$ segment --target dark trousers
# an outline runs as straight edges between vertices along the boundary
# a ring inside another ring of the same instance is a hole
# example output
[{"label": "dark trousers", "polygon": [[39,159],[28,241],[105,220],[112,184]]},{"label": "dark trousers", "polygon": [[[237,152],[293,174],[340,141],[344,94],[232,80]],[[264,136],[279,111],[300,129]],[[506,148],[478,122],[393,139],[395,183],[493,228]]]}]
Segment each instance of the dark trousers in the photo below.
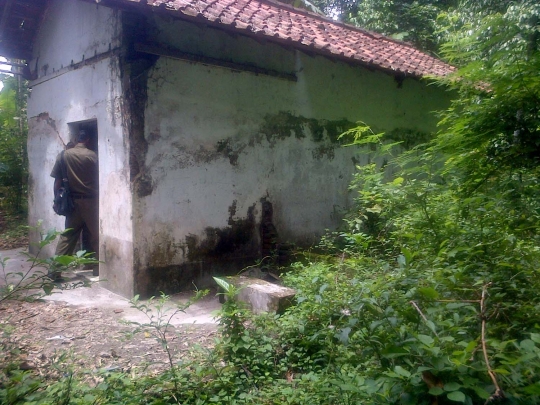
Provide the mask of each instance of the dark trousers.
[{"label": "dark trousers", "polygon": [[66,216],[65,229],[70,229],[61,234],[55,253],[57,255],[72,255],[84,226],[87,225],[89,241],[95,252],[95,258],[99,260],[99,225],[98,202],[94,197],[90,199],[74,199],[75,209],[70,215]]}]

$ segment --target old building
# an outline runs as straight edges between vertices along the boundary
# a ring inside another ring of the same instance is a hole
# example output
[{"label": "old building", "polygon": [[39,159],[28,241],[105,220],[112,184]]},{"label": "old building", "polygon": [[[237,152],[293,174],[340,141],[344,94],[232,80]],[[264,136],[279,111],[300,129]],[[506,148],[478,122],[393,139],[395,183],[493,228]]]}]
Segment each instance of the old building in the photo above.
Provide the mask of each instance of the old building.
[{"label": "old building", "polygon": [[337,137],[360,120],[399,139],[428,133],[435,128],[436,117],[431,113],[448,105],[447,93],[421,79],[428,75],[445,75],[451,67],[403,43],[269,0],[95,0],[1,0],[0,54],[26,61],[25,75],[30,79],[31,95],[28,101],[30,178],[29,201],[31,225],[42,219],[46,227],[62,228],[63,220],[52,212],[52,180],[49,176],[56,155],[81,127],[93,132],[100,162],[100,273],[107,287],[125,296],[152,294],[206,285],[213,274],[234,273],[259,259],[270,243],[280,242],[305,246],[315,242],[326,229],[336,228],[351,198],[347,190],[355,165],[366,163],[370,157],[341,146]]}]

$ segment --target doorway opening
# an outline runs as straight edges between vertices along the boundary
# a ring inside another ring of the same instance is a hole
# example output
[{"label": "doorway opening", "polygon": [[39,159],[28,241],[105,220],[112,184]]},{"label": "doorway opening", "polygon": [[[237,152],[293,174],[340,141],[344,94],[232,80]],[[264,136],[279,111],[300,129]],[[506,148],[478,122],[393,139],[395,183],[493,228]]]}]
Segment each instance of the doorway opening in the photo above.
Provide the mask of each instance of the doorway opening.
[{"label": "doorway opening", "polygon": [[[89,141],[86,146],[97,154],[98,152],[98,125],[96,119],[82,121],[69,123],[68,124],[70,139],[67,148],[77,145],[79,132],[83,130],[89,135]],[[90,235],[88,228],[85,225],[82,230],[76,250],[83,250],[87,252],[99,252],[99,246],[92,246]],[[95,219],[99,224],[99,195],[98,198],[93,199],[95,212],[97,214]],[[100,270],[93,267],[94,275],[98,275]],[[98,172],[95,174],[99,180],[99,164],[98,167]],[[98,240],[97,245],[99,245],[99,235],[95,237]],[[94,225],[94,229],[99,229],[100,228]],[[99,256],[94,258],[99,260]]]},{"label": "doorway opening", "polygon": [[89,148],[98,154],[98,127],[96,118],[91,120],[81,121],[73,123],[68,124],[70,136],[70,142],[77,143],[77,139],[79,131],[83,130],[90,135],[90,139]]}]

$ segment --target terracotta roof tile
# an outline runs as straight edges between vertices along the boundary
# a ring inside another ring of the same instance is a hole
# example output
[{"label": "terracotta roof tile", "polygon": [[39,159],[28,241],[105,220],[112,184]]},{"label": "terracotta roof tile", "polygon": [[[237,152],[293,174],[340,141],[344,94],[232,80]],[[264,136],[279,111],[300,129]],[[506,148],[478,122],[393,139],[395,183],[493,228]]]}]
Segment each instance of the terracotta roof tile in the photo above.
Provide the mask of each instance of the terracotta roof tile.
[{"label": "terracotta roof tile", "polygon": [[304,49],[330,57],[353,61],[359,61],[377,68],[418,77],[429,75],[446,75],[455,69],[437,59],[418,50],[408,44],[391,39],[378,34],[347,25],[270,0],[111,0],[117,4],[131,4],[136,3],[151,10],[159,8],[180,18],[184,16],[202,18],[212,23],[232,27],[249,35],[266,37],[271,40],[282,41],[301,50]]}]

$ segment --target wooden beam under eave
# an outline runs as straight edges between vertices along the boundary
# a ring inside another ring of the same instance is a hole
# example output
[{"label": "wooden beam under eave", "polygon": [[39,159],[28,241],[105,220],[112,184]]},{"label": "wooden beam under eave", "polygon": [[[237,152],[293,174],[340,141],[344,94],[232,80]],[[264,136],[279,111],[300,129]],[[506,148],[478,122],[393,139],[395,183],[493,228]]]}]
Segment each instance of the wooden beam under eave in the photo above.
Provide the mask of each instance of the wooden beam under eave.
[{"label": "wooden beam under eave", "polygon": [[2,17],[0,21],[0,39],[4,39],[4,33],[5,29],[11,10],[14,0],[6,0],[6,2],[2,11]]},{"label": "wooden beam under eave", "polygon": [[274,77],[285,80],[296,82],[297,78],[295,73],[281,72],[251,65],[244,64],[198,55],[187,53],[179,50],[163,48],[158,46],[140,43],[135,43],[135,50],[138,52],[167,57],[173,59],[182,60],[194,63],[199,63],[205,65],[215,66],[236,71],[240,71],[252,73],[258,75],[262,75]]}]

